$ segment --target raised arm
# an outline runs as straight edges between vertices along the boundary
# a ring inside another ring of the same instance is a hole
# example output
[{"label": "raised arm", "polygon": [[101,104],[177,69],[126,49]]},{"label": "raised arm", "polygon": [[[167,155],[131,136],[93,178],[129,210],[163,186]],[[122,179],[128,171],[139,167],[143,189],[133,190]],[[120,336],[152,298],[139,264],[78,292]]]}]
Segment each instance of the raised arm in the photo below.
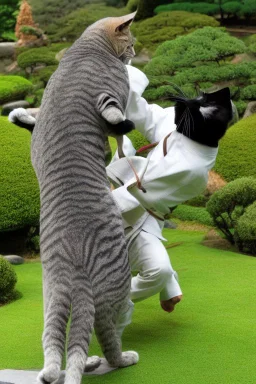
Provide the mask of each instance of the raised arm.
[{"label": "raised arm", "polygon": [[130,89],[127,107],[125,113],[127,119],[132,120],[137,130],[151,142],[159,141],[169,133],[177,128],[174,123],[174,107],[164,109],[155,104],[148,104],[146,100],[142,96],[143,93],[149,82],[145,74],[136,68],[129,65],[127,67],[129,77]]}]

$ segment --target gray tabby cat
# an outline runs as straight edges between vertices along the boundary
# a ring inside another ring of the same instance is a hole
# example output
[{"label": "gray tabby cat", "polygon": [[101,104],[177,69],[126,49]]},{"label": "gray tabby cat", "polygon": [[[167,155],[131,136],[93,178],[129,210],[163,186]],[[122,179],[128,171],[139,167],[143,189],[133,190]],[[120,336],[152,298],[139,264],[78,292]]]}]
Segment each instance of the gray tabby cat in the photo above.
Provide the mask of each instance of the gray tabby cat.
[{"label": "gray tabby cat", "polygon": [[[44,368],[38,376],[39,383],[52,383],[59,377],[66,339],[66,326],[71,316],[71,322],[68,342],[65,384],[79,384],[85,367],[93,326],[103,352],[110,365],[117,367],[123,367],[138,363],[138,353],[131,351],[122,353],[120,339],[117,334],[115,326],[120,309],[128,298],[130,287],[130,271],[120,212],[114,202],[110,191],[105,169],[104,149],[106,133],[118,133],[119,124],[124,127],[124,115],[129,91],[128,74],[124,64],[132,48],[133,43],[129,28],[136,14],[132,14],[121,18],[109,18],[101,20],[89,27],[67,52],[47,85],[32,137],[32,162],[39,181],[41,204],[40,228],[41,246],[41,256],[43,268],[44,322],[43,344],[44,352]],[[129,131],[134,125],[126,120],[126,127],[122,133]]]}]

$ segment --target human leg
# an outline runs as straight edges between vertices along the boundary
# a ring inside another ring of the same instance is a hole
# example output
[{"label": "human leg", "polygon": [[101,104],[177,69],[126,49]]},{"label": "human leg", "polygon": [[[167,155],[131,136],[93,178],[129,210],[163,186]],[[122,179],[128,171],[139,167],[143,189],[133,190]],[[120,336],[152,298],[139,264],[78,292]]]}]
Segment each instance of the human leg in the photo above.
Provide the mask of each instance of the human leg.
[{"label": "human leg", "polygon": [[132,272],[138,272],[137,275],[132,278],[131,287],[131,300],[135,302],[143,300],[159,292],[161,301],[166,301],[182,295],[181,289],[177,280],[177,275],[172,266],[167,252],[161,241],[155,236],[142,230],[131,243],[129,247],[129,260]]}]

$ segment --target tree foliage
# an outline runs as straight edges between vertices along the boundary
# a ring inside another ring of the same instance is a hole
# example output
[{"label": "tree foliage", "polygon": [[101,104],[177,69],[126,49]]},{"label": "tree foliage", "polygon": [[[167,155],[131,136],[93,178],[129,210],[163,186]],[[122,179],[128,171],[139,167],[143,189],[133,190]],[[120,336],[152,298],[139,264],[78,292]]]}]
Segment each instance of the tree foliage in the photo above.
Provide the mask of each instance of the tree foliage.
[{"label": "tree foliage", "polygon": [[[225,236],[232,244],[236,243],[240,243],[239,235],[239,231],[236,231],[238,223],[243,217],[243,222],[245,225],[250,220],[252,212],[248,215],[248,210],[246,216],[244,216],[247,207],[256,202],[256,178],[244,177],[235,180],[229,183],[221,189],[213,194],[207,204],[207,209],[213,219],[214,223]],[[256,219],[254,217],[254,228],[255,230]],[[254,245],[256,245],[256,238],[254,235]],[[255,213],[255,207],[253,211]]]},{"label": "tree foliage", "polygon": [[12,32],[15,26],[16,20],[16,11],[18,10],[19,4],[19,0],[1,0],[0,5],[0,39],[3,34],[8,32]]},{"label": "tree foliage", "polygon": [[72,12],[69,14],[55,21],[55,23],[48,26],[47,31],[51,40],[54,41],[58,41],[65,40],[73,42],[76,39],[81,36],[81,35],[87,27],[96,21],[102,18],[112,16],[120,16],[124,15],[128,11],[121,8],[108,7],[102,4],[94,5],[96,4],[90,4],[85,7]]},{"label": "tree foliage", "polygon": [[255,0],[245,0],[241,1],[235,0],[207,0],[203,2],[198,0],[191,0],[185,2],[181,0],[174,0],[171,4],[161,5],[155,8],[155,11],[157,14],[162,12],[178,10],[182,10],[192,12],[196,12],[209,15],[216,16],[221,15],[222,22],[225,18],[234,17],[244,17],[248,19],[255,16],[256,12],[256,4]]},{"label": "tree foliage", "polygon": [[209,16],[180,11],[175,11],[173,12],[162,13],[154,17],[135,23],[132,28],[133,32],[136,37],[145,47],[151,51],[153,51],[163,42],[167,40],[172,40],[181,35],[186,34],[192,31],[196,28],[198,28],[206,26],[210,26],[214,27],[220,25],[217,21]]},{"label": "tree foliage", "polygon": [[41,48],[34,48],[26,51],[20,54],[17,59],[18,64],[20,68],[24,69],[28,69],[29,68],[33,73],[33,69],[39,64],[43,64],[51,66],[53,65],[57,65],[58,63],[56,59],[55,58],[55,53],[50,51],[47,47],[43,47]]},{"label": "tree foliage", "polygon": [[103,0],[57,0],[59,1],[53,0],[28,0],[32,8],[35,21],[39,23],[40,27],[47,32],[48,26],[51,24],[55,24],[56,21],[69,14],[76,10],[83,8],[89,4],[103,3]]},{"label": "tree foliage", "polygon": [[19,13],[18,15],[16,24],[15,29],[15,33],[17,38],[20,39],[24,38],[23,33],[19,30],[24,26],[26,26],[35,27],[35,23],[33,19],[31,6],[29,4],[26,0],[23,0],[21,4]]},{"label": "tree foliage", "polygon": [[152,60],[146,65],[144,69],[150,80],[150,85],[144,95],[151,101],[167,98],[169,92],[174,93],[170,83],[174,83],[182,88],[188,95],[193,96],[197,93],[199,88],[210,91],[222,86],[223,82],[231,87],[232,96],[236,100],[249,100],[253,98],[255,94],[255,86],[250,84],[256,76],[256,62],[240,63],[233,64],[230,60],[236,54],[245,52],[247,48],[245,44],[240,40],[231,36],[222,28],[204,27],[193,32],[187,35],[178,37],[174,40],[165,42],[158,47]]},{"label": "tree foliage", "polygon": [[167,4],[171,1],[169,0],[149,0],[151,1],[145,0],[139,0],[138,5],[138,10],[137,14],[136,19],[139,20],[145,19],[154,16],[154,9],[161,4]]}]

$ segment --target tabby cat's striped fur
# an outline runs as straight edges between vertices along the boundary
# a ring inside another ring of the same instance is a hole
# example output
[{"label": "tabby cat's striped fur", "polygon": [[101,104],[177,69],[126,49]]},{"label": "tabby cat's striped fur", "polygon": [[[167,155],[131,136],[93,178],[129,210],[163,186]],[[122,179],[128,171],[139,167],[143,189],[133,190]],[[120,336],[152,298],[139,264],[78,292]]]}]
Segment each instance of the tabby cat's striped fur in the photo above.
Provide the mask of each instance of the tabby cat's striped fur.
[{"label": "tabby cat's striped fur", "polygon": [[123,121],[129,91],[128,76],[121,57],[132,44],[129,26],[136,14],[132,14],[125,17],[104,19],[89,27],[67,52],[47,85],[32,137],[32,161],[39,181],[41,202],[40,230],[41,234],[41,256],[43,268],[44,322],[43,344],[45,361],[44,366],[37,379],[42,383],[51,383],[59,377],[62,359],[65,348],[67,321],[71,318],[68,346],[65,384],[79,384],[86,362],[91,333],[94,326],[105,357],[111,365],[122,367],[136,363],[139,359],[136,352],[121,352],[121,343],[115,329],[116,320],[120,309],[128,298],[130,286],[130,273],[121,216],[113,201],[106,176],[104,154],[105,134],[110,132],[111,127],[108,123],[117,124]]}]

